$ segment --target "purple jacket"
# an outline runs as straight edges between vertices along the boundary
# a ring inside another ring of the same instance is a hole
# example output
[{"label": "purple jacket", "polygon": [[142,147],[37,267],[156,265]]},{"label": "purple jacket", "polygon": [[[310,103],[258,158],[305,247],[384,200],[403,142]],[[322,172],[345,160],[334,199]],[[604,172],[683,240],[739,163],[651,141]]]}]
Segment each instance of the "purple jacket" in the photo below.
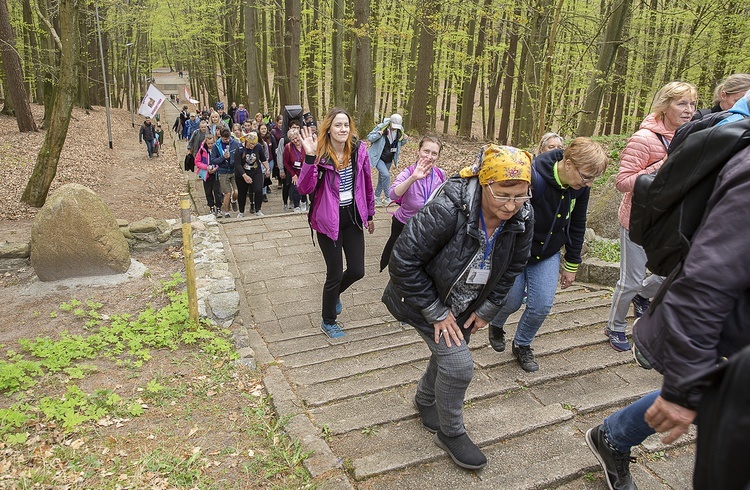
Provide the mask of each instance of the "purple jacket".
[{"label": "purple jacket", "polygon": [[389,197],[394,200],[400,200],[400,207],[395,211],[394,216],[398,221],[404,224],[422,208],[430,197],[440,186],[446,179],[445,172],[437,167],[433,167],[433,169],[429,176],[413,183],[400,198],[395,193],[395,188],[410,177],[414,171],[415,163],[402,171],[396,178],[389,190]]},{"label": "purple jacket", "polygon": [[[318,177],[318,170],[322,171],[322,181],[315,194],[310,224],[313,229],[336,241],[339,235],[339,199],[340,177],[338,172],[324,157],[316,162],[316,157],[308,155],[302,168],[297,185],[300,194],[305,195],[314,193]],[[353,182],[355,203],[363,225],[373,218],[375,212],[374,197],[372,185],[370,162],[366,145],[360,143],[357,152],[356,162],[354,166],[355,172]]]},{"label": "purple jacket", "polygon": [[244,122],[249,116],[249,112],[244,108],[240,109],[238,109],[235,113],[233,118],[235,123],[242,125]]}]

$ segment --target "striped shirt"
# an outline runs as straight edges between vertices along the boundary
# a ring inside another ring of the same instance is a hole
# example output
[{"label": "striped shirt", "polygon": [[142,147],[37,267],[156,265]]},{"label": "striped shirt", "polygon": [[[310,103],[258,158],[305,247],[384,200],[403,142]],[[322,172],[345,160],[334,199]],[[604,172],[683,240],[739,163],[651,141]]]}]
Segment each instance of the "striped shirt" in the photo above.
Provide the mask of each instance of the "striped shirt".
[{"label": "striped shirt", "polygon": [[339,171],[340,177],[340,207],[346,206],[352,203],[353,199],[353,175],[352,166],[350,165]]}]

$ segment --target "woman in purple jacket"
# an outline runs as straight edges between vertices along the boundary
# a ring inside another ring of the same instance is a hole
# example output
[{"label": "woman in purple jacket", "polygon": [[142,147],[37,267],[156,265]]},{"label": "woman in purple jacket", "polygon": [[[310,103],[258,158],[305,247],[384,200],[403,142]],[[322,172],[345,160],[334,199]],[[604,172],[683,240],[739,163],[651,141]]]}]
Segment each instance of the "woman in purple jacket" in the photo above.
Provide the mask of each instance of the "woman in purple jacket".
[{"label": "woman in purple jacket", "polygon": [[427,202],[432,195],[446,179],[445,171],[435,166],[442,149],[442,143],[437,136],[427,134],[421,140],[419,145],[417,162],[403,170],[397,177],[389,190],[389,198],[400,205],[393,215],[390,236],[381,255],[380,269],[381,273],[388,264],[391,252],[396,241],[409,218],[416,214]]},{"label": "woman in purple jacket", "polygon": [[[355,139],[356,129],[348,113],[337,107],[328,112],[318,131],[319,137],[307,127],[301,128],[302,143],[306,156],[297,184],[299,193],[312,195],[313,201],[310,206],[309,217],[311,228],[317,231],[318,242],[326,263],[327,270],[322,299],[322,320],[321,329],[329,338],[338,338],[345,335],[336,319],[342,308],[339,294],[364,276],[364,227],[371,235],[374,231],[374,196],[372,186],[370,162],[365,145]],[[346,257],[347,270],[343,270],[342,250]]]}]

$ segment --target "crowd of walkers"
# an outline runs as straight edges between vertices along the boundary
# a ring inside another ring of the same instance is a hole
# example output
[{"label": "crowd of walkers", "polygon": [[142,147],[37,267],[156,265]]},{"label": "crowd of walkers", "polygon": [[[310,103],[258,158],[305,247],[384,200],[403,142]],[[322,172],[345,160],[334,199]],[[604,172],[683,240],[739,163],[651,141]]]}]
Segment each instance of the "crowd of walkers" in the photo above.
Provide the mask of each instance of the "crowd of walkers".
[{"label": "crowd of walkers", "polygon": [[[610,158],[600,144],[583,136],[568,141],[552,131],[543,136],[534,154],[511,146],[485,145],[474,164],[449,177],[438,165],[443,143],[435,134],[419,138],[416,160],[398,171],[391,184],[391,170],[397,168],[402,147],[409,142],[400,113],[391,114],[360,140],[352,118],[344,109],[332,108],[318,126],[310,113],[294,118],[250,115],[243,105],[232,103],[227,112],[220,101],[213,109],[192,113],[184,106],[172,129],[187,143],[186,169],[195,170],[203,182],[208,206],[220,219],[263,214],[262,207],[273,188],[281,191],[284,212],[306,213],[327,267],[321,302],[320,331],[333,340],[347,335],[337,318],[343,310],[341,294],[365,275],[365,230],[372,235],[376,206],[393,207],[390,236],[380,257],[380,271],[388,268],[389,280],[381,299],[396,319],[413,327],[432,353],[413,400],[424,427],[460,467],[482,469],[488,460],[468,436],[463,421],[463,402],[474,369],[469,340],[478,329],[488,327],[489,346],[500,353],[506,349],[505,325],[510,315],[525,305],[511,343],[511,352],[522,370],[532,373],[541,368],[531,346],[549,314],[557,290],[573,285],[581,261],[591,184],[606,171]],[[697,88],[688,82],[670,82],[656,92],[650,111],[621,152],[615,187],[623,194],[618,213],[621,251],[620,274],[603,332],[613,349],[621,353],[634,348],[626,332],[630,304],[645,334],[633,336],[643,363],[661,367],[666,357],[680,365],[696,346],[680,346],[679,356],[665,340],[655,341],[653,332],[667,320],[649,308],[657,293],[678,302],[730,294],[715,285],[710,263],[685,269],[695,273],[685,293],[679,280],[648,273],[646,251],[630,239],[630,213],[635,181],[639,176],[657,172],[668,159],[677,130],[693,120],[726,112],[729,124],[750,117],[750,74],[732,75],[716,88],[713,108],[697,111]],[[629,471],[630,449],[655,431],[680,435],[695,418],[695,393],[681,399],[666,377],[664,388],[621,410],[587,433],[585,439],[604,469],[609,488],[636,489]],[[701,354],[716,361],[750,343],[750,328],[738,327],[731,349],[716,337],[714,344],[701,346]],[[735,296],[721,304],[731,311],[747,296],[750,276],[736,281]],[[683,311],[671,309],[669,321],[691,325]],[[726,249],[722,261],[747,262]],[[140,134],[147,143],[153,132],[148,120]],[[372,167],[378,176],[373,189]],[[707,240],[703,247],[720,246]]]}]

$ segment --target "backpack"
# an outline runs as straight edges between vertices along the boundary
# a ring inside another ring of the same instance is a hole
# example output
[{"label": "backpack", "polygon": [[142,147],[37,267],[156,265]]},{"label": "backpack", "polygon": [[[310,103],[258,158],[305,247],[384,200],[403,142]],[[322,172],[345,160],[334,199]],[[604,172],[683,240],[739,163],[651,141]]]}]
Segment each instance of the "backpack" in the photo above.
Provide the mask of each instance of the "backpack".
[{"label": "backpack", "polygon": [[[630,220],[629,238],[644,248],[647,258],[647,268],[657,275],[668,276],[686,257],[694,234],[707,210],[706,204],[713,191],[717,176],[728,160],[735,154],[750,144],[750,117],[734,123],[694,130],[669,155],[667,160],[657,173],[639,175],[634,186]],[[718,122],[717,118],[707,117],[713,121]]]},{"label": "backpack", "polygon": [[747,458],[750,451],[750,391],[747,386],[750,375],[750,346],[746,346],[741,351],[730,357],[729,361],[685,381],[684,388],[705,387],[698,409],[697,423],[698,429],[695,469],[693,479],[694,489],[699,490],[708,490],[718,488],[729,490],[746,490],[750,485],[750,467],[747,463]]}]

